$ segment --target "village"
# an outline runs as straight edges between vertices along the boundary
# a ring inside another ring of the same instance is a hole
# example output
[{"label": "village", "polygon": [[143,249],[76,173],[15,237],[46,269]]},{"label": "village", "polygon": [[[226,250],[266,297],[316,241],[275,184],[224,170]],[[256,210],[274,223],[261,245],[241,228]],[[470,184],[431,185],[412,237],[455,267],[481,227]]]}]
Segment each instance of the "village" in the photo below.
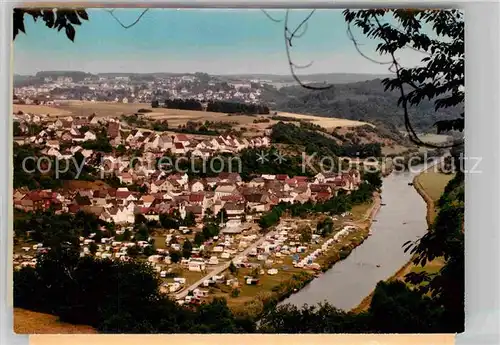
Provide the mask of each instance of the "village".
[{"label": "village", "polygon": [[[349,193],[357,189],[362,182],[359,170],[353,169],[346,173],[319,173],[312,177],[262,174],[245,182],[238,172],[222,172],[213,177],[192,178],[186,173],[175,172],[168,174],[157,167],[144,165],[132,167],[130,163],[132,157],[117,156],[116,152],[103,155],[108,165],[100,168],[113,172],[120,182],[121,187],[111,187],[106,185],[55,190],[17,188],[13,194],[15,209],[25,212],[54,210],[56,214],[84,212],[95,215],[98,219],[115,224],[115,237],[105,238],[94,233],[87,237],[80,237],[81,256],[92,255],[105,259],[129,261],[133,252],[142,253],[142,258],[156,271],[163,282],[160,290],[182,303],[197,303],[215,293],[214,286],[226,285],[223,295],[236,296],[244,286],[258,286],[264,277],[279,276],[286,271],[293,272],[303,271],[314,272],[322,270],[318,260],[333,248],[339,251],[344,237],[361,239],[359,229],[352,225],[353,216],[347,212],[332,218],[336,229],[327,237],[315,233],[319,219],[283,219],[267,232],[263,232],[258,223],[260,217],[282,203],[294,204],[326,201],[341,192]],[[143,161],[156,160],[167,151],[179,157],[194,156],[210,157],[222,153],[236,154],[246,148],[268,148],[271,144],[269,137],[239,138],[228,135],[209,138],[173,133],[168,134],[128,128],[117,118],[48,118],[38,115],[14,114],[25,134],[18,144],[42,147],[41,153],[58,159],[73,157],[78,152],[91,162],[96,151],[82,148],[85,142],[95,141],[99,131],[104,131],[112,147],[123,145],[128,150],[141,150]],[[37,255],[48,250],[43,243],[19,245],[14,255],[15,268],[36,265]],[[158,229],[142,240],[135,239],[135,227],[139,214],[147,222],[158,224]],[[176,218],[183,226],[163,227],[162,218],[165,214]],[[208,220],[217,224],[218,232],[197,239],[197,235],[205,232]],[[37,133],[29,133],[29,128],[34,122],[42,129]],[[125,233],[131,233],[125,240],[118,240]],[[310,235],[304,237],[304,225]],[[131,187],[140,185],[141,191]],[[237,271],[248,273],[236,275]],[[186,241],[190,244],[186,252]]]},{"label": "village", "polygon": [[156,98],[191,98],[199,100],[228,100],[248,103],[260,101],[264,85],[271,88],[271,81],[255,79],[238,79],[226,81],[203,73],[181,75],[161,76],[140,79],[128,76],[118,75],[114,76],[106,75],[94,75],[76,72],[74,76],[35,76],[29,85],[20,85],[14,89],[16,96],[13,104],[44,104],[51,105],[70,100],[78,99],[92,102],[101,101],[121,103],[149,103]]}]

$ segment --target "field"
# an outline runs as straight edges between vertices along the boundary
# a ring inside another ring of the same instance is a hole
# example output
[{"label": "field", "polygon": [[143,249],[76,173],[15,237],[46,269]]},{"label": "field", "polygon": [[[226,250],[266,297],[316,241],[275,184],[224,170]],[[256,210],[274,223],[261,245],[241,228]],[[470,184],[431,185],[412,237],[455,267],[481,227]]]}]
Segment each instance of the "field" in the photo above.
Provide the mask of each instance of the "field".
[{"label": "field", "polygon": [[17,113],[20,111],[24,113],[36,114],[40,115],[59,116],[65,116],[72,115],[72,112],[61,108],[61,107],[50,106],[40,105],[27,105],[13,104],[13,113]]},{"label": "field", "polygon": [[[67,101],[57,106],[33,105],[14,105],[14,112],[22,111],[26,113],[47,114],[51,117],[80,116],[87,117],[93,115],[100,117],[119,117],[122,115],[130,115],[136,113],[140,109],[147,109],[152,111],[148,113],[143,113],[145,117],[156,120],[167,120],[170,126],[184,125],[187,121],[206,122],[204,121],[225,122],[237,122],[236,127],[246,127],[250,132],[261,131],[279,121],[272,120],[266,123],[254,123],[253,121],[267,116],[252,116],[244,115],[230,116],[224,113],[184,110],[161,108],[151,108],[150,104],[146,103],[123,103],[101,102],[77,101]],[[279,112],[276,115],[291,117],[307,121],[321,126],[328,129],[332,129],[336,127],[351,127],[367,124],[362,122],[343,119],[318,117],[314,116]]]},{"label": "field", "polygon": [[432,168],[424,172],[417,177],[419,183],[426,194],[435,202],[437,202],[444,190],[444,188],[447,184],[454,176],[454,174],[444,174],[436,171]]},{"label": "field", "polygon": [[321,126],[328,129],[332,129],[338,127],[355,127],[365,125],[369,123],[364,122],[345,119],[337,118],[320,117],[311,115],[296,114],[292,113],[282,112],[278,112],[277,115],[280,116],[292,117],[301,120],[310,121],[310,122]]},{"label": "field", "polygon": [[30,311],[18,308],[14,308],[13,316],[14,330],[15,334],[57,334],[61,333],[68,334],[96,334],[97,332],[94,328],[84,325],[76,325],[65,323],[58,321],[58,316]]}]

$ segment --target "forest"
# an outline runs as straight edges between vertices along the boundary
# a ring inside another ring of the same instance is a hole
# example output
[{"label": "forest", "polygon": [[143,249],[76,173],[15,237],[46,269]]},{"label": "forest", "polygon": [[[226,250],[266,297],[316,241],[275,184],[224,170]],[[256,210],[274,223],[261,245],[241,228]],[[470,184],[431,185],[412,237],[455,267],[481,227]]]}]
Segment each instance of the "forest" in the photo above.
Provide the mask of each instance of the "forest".
[{"label": "forest", "polygon": [[[262,96],[264,101],[274,110],[288,112],[340,118],[370,122],[378,121],[393,124],[400,128],[404,127],[403,111],[397,102],[400,96],[397,90],[391,91],[385,91],[381,79],[344,84],[333,84],[331,88],[324,90],[309,90],[298,85],[285,87],[278,89],[266,88]],[[411,108],[410,115],[414,129],[422,132],[435,131],[434,124],[437,120],[455,119],[463,112],[463,108],[457,107],[452,107],[435,111],[434,103],[425,99],[421,103]]]},{"label": "forest", "polygon": [[[269,114],[269,108],[265,105],[249,103],[250,104],[231,101],[227,101],[211,100],[207,102],[206,111],[211,112],[218,112],[230,114],[246,114],[250,115],[261,114]],[[204,110],[202,102],[194,99],[180,99],[168,99],[164,101],[164,108],[200,111]],[[151,104],[152,108],[157,108],[161,105],[158,100],[153,100]]]},{"label": "forest", "polygon": [[320,156],[340,156],[366,158],[371,157],[382,157],[381,145],[378,143],[359,144],[349,143],[338,144],[332,139],[319,132],[290,124],[280,122],[272,127],[271,139],[273,143],[293,145],[304,145],[306,153],[311,154],[316,153]]}]

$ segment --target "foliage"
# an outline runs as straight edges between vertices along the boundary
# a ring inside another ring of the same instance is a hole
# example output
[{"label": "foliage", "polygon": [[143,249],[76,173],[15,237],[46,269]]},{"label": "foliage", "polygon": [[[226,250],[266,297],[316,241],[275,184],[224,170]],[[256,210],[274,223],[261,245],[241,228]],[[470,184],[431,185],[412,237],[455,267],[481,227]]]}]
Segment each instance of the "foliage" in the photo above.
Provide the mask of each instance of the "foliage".
[{"label": "foliage", "polygon": [[238,271],[238,270],[234,263],[232,262],[234,261],[231,261],[229,267],[229,272],[230,270],[231,274],[236,275]]},{"label": "foliage", "polygon": [[[379,10],[347,10],[343,11],[346,23],[353,24],[361,30],[365,36],[379,42],[375,51],[383,55],[387,54],[395,61],[395,54],[409,47],[426,55],[421,61],[423,65],[410,68],[403,67],[394,61],[396,73],[395,78],[386,78],[382,82],[386,90],[392,91],[396,90],[399,94],[398,104],[402,105],[404,110],[410,105],[414,106],[423,103],[425,99],[433,101],[435,111],[451,108],[456,118],[449,118],[435,122],[438,133],[451,130],[463,130],[464,122],[464,114],[463,110],[464,100],[464,15],[462,10],[394,10],[383,9]],[[409,119],[405,114],[405,127],[414,136]]]},{"label": "foliage", "polygon": [[351,209],[353,205],[362,204],[372,199],[373,192],[377,187],[366,182],[361,184],[358,189],[353,191],[348,196],[344,193],[340,192],[335,196],[324,202],[318,202],[314,203],[309,201],[303,204],[299,203],[292,204],[286,203],[280,203],[272,208],[272,210],[262,215],[258,222],[261,228],[265,230],[278,223],[282,214],[287,210],[294,217],[303,217],[309,214],[320,213],[327,213],[331,215],[339,214],[347,211]]},{"label": "foliage", "polygon": [[381,147],[379,143],[357,144],[346,143],[339,145],[332,139],[322,134],[315,131],[296,126],[293,124],[287,124],[280,122],[272,127],[271,140],[275,143],[279,143],[293,145],[305,145],[305,149],[306,153],[311,155],[315,153],[320,157],[327,156],[343,156],[364,158],[369,157],[381,157]]},{"label": "foliage", "polygon": [[173,263],[177,263],[181,261],[182,255],[180,251],[170,251],[170,258],[172,262]]},{"label": "foliage", "polygon": [[75,30],[74,26],[82,24],[81,20],[89,20],[88,15],[85,9],[55,9],[43,8],[45,9],[37,8],[15,8],[13,12],[13,39],[15,39],[20,31],[21,32],[26,33],[25,26],[25,15],[30,15],[36,22],[40,17],[47,27],[52,29],[56,29],[59,31],[65,29],[66,36],[73,42],[75,38]]},{"label": "foliage", "polygon": [[303,243],[310,243],[312,239],[312,232],[310,227],[308,226],[304,226],[299,229],[300,237],[300,241]]},{"label": "foliage", "polygon": [[182,256],[187,259],[189,259],[191,256],[193,247],[191,242],[187,239],[186,239],[183,244],[182,251]]},{"label": "foliage", "polygon": [[330,217],[326,217],[326,218],[318,222],[316,232],[322,236],[325,237],[329,236],[333,231],[334,227],[332,218]]},{"label": "foliage", "polygon": [[248,115],[257,114],[269,114],[269,108],[264,105],[252,104],[240,103],[236,102],[218,101],[209,101],[207,107],[207,111],[228,113],[229,114],[250,114]]}]

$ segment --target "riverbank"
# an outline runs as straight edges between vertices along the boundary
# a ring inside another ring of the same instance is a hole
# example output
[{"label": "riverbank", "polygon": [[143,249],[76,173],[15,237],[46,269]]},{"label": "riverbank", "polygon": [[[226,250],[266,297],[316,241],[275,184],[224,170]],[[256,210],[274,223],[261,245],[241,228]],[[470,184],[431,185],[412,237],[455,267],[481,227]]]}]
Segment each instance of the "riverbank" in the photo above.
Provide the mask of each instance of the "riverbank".
[{"label": "riverbank", "polygon": [[[421,179],[428,174],[432,173],[435,174],[441,174],[430,170],[435,168],[435,164],[426,169],[413,178],[413,187],[426,203],[426,221],[429,228],[437,215],[436,204],[438,197],[436,196],[433,198],[426,189]],[[407,274],[415,268],[415,266],[410,258],[410,260],[385,281],[401,280]],[[353,308],[350,312],[359,313],[368,310],[369,306],[370,306],[374,291],[372,291],[369,295],[364,298],[357,307]],[[434,263],[427,263],[430,268],[432,265],[432,270],[438,270],[439,266],[443,264],[440,260],[436,259]],[[447,181],[451,180],[452,176],[451,174],[448,179],[443,180],[438,188],[440,189],[440,193],[435,195],[439,195],[444,191]]]},{"label": "riverbank", "polygon": [[[299,270],[295,272],[296,268],[292,268],[279,274],[287,276],[285,277],[274,276],[270,277],[266,276],[259,290],[254,296],[250,297],[243,289],[248,289],[249,287],[243,285],[241,296],[234,298],[231,297],[227,298],[229,306],[235,314],[244,314],[257,318],[267,311],[271,309],[292,295],[299,292],[316,278],[322,274],[311,270]],[[357,229],[344,238],[341,242],[336,244],[326,253],[318,258],[316,262],[320,265],[320,271],[325,272],[332,268],[335,264],[347,258],[355,248],[359,246],[369,237],[370,227],[374,219],[381,207],[381,198],[379,193],[375,193],[371,202],[361,205],[356,206],[352,211],[356,218],[351,221],[347,221],[342,224],[355,226]],[[286,263],[291,265],[291,258],[288,258]],[[269,280],[274,281],[274,285],[270,284]],[[244,270],[242,274],[247,273]]]}]

